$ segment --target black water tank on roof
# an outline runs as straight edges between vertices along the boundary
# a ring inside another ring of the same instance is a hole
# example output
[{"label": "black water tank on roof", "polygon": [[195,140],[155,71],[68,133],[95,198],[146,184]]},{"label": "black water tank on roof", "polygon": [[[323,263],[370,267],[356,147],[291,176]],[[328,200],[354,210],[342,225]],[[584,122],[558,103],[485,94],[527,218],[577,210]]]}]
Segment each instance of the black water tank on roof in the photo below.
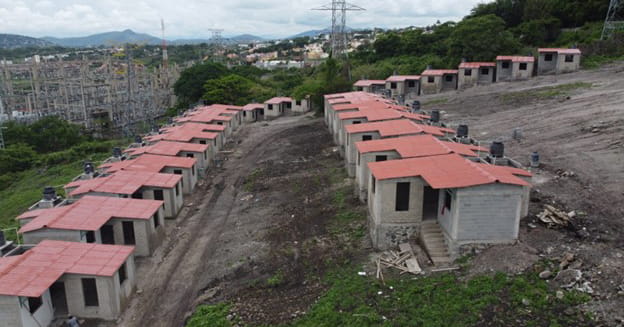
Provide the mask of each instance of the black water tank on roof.
[{"label": "black water tank on roof", "polygon": [[93,164],[90,162],[88,161],[84,163],[84,173],[86,174],[90,174],[94,172],[95,170]]},{"label": "black water tank on roof", "polygon": [[457,129],[456,136],[459,137],[468,137],[468,134],[469,130],[468,126],[464,124],[460,124]]},{"label": "black water tank on roof", "polygon": [[122,153],[121,148],[117,147],[114,147],[113,150],[113,156],[116,157],[121,157],[122,155]]},{"label": "black water tank on roof", "polygon": [[416,100],[415,99],[412,103],[412,109],[416,111],[421,109],[421,105],[420,101]]},{"label": "black water tank on roof", "polygon": [[439,110],[433,110],[431,111],[430,120],[432,122],[439,122],[440,120],[440,114]]},{"label": "black water tank on roof", "polygon": [[142,143],[142,139],[140,135],[136,135],[135,138],[135,143]]},{"label": "black water tank on roof", "polygon": [[51,201],[55,199],[56,197],[56,190],[53,188],[55,187],[48,186],[44,188],[43,193],[43,199],[46,200]]},{"label": "black water tank on roof", "polygon": [[490,155],[495,158],[503,158],[504,156],[504,145],[502,142],[498,141],[494,141],[490,146]]},{"label": "black water tank on roof", "polygon": [[3,231],[0,230],[0,246],[3,246],[6,242],[5,236]]}]

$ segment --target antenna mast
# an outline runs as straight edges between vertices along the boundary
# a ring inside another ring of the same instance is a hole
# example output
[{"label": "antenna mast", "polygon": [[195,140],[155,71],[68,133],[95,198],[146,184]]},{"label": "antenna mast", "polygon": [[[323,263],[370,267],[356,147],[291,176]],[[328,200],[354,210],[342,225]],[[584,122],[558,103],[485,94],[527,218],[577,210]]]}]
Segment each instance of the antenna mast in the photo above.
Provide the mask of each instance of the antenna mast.
[{"label": "antenna mast", "polygon": [[608,11],[606,16],[604,25],[601,37],[602,40],[607,39],[611,37],[614,32],[620,32],[624,31],[624,0],[611,0]]},{"label": "antenna mast", "polygon": [[162,51],[163,69],[166,71],[168,67],[168,59],[167,44],[165,36],[165,25],[164,20],[165,19],[161,18],[162,42]]},{"label": "antenna mast", "polygon": [[346,21],[346,15],[347,11],[364,11],[365,9],[359,6],[349,3],[344,0],[332,0],[331,4],[328,4],[321,7],[312,9],[313,10],[328,11],[332,11],[331,49],[332,53],[332,57],[336,58],[338,57],[347,56],[347,44]]}]

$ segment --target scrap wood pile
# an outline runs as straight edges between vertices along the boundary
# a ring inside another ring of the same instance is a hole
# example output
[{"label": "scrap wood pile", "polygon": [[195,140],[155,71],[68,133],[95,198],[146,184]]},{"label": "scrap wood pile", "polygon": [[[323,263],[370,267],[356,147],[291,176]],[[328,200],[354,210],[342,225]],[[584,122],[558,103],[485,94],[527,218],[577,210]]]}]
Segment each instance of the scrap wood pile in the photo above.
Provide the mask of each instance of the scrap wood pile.
[{"label": "scrap wood pile", "polygon": [[422,273],[422,270],[418,263],[416,256],[409,243],[404,243],[399,245],[399,252],[391,250],[381,253],[377,260],[377,271],[376,278],[383,280],[382,266],[394,268],[400,270],[400,274],[409,273],[414,274],[418,274]]},{"label": "scrap wood pile", "polygon": [[575,217],[575,212],[573,211],[567,213],[558,209],[551,205],[544,205],[544,209],[541,213],[537,214],[537,218],[546,225],[550,228],[555,227],[566,227],[571,224],[571,219]]}]

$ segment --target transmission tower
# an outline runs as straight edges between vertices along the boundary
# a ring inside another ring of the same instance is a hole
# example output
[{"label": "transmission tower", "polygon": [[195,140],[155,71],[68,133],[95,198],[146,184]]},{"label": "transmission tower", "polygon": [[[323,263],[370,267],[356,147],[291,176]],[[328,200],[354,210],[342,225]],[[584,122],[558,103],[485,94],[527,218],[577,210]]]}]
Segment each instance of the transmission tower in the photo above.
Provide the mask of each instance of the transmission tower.
[{"label": "transmission tower", "polygon": [[221,52],[224,51],[225,46],[224,44],[224,40],[222,36],[223,29],[211,28],[212,29],[208,29],[212,34],[211,38],[210,40],[214,50],[213,55],[213,60],[216,61],[222,61],[221,58],[222,60]]},{"label": "transmission tower", "polygon": [[624,32],[624,0],[611,0],[608,11],[606,16],[601,38],[606,39],[610,38],[614,32]]},{"label": "transmission tower", "polygon": [[364,11],[365,9],[356,5],[348,3],[344,0],[332,0],[331,4],[328,4],[318,8],[314,8],[313,10],[328,11],[332,11],[331,51],[334,58],[341,57],[347,55],[347,44],[346,21],[346,15],[347,11]]},{"label": "transmission tower", "polygon": [[6,129],[6,127],[4,127],[0,126],[0,150],[5,148],[5,143],[3,133],[3,129]]}]

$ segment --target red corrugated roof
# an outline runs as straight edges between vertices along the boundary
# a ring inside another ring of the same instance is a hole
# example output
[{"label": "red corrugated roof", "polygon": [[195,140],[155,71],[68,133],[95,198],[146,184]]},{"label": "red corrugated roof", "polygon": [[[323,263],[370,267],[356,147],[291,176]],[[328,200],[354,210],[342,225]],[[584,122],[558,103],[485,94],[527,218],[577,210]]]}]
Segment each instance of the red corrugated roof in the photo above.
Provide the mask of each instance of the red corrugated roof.
[{"label": "red corrugated roof", "polygon": [[530,56],[497,56],[496,59],[498,61],[503,61],[522,62],[534,62],[535,60],[535,58]]},{"label": "red corrugated roof", "polygon": [[149,146],[134,148],[128,148],[123,152],[133,155],[138,155],[147,153],[150,154],[176,156],[181,152],[194,152],[203,153],[209,148],[209,144],[200,144],[183,142],[161,141]]},{"label": "red corrugated roof", "polygon": [[251,111],[257,109],[263,109],[264,107],[264,105],[259,103],[251,103],[253,104],[248,104],[243,107],[243,110],[246,111]]},{"label": "red corrugated roof", "polygon": [[126,261],[135,249],[131,246],[108,245],[85,243],[45,240],[22,255],[5,258],[0,258],[0,294],[10,296],[39,297],[55,282],[64,274],[77,274],[93,276],[113,276]]},{"label": "red corrugated roof", "polygon": [[359,80],[354,83],[354,86],[359,87],[367,87],[373,85],[385,85],[385,80]]},{"label": "red corrugated roof", "polygon": [[403,82],[409,80],[420,80],[420,75],[394,75],[387,78],[386,81],[391,82]]},{"label": "red corrugated roof", "polygon": [[496,67],[496,63],[492,62],[462,62],[459,66],[460,69],[467,69],[465,68],[472,69],[477,69],[481,67]]},{"label": "red corrugated roof", "polygon": [[458,70],[440,69],[427,69],[421,73],[421,76],[441,76],[447,74],[458,74]]},{"label": "red corrugated roof", "polygon": [[549,53],[551,52],[561,54],[569,54],[573,55],[577,54],[581,54],[581,50],[579,49],[559,48],[539,48],[538,51],[540,53]]},{"label": "red corrugated roof", "polygon": [[363,107],[358,110],[350,112],[343,112],[338,114],[338,118],[341,120],[363,118],[370,122],[399,119],[406,118],[415,120],[422,121],[424,116],[422,115],[413,114],[408,112],[391,109],[378,109],[367,107]]},{"label": "red corrugated roof", "polygon": [[224,125],[213,124],[191,123],[184,123],[184,124],[163,129],[163,133],[161,134],[145,137],[146,140],[151,141],[155,141],[162,140],[180,142],[190,142],[194,139],[204,139],[213,140],[217,138],[219,134],[213,131],[223,132],[226,128]]},{"label": "red corrugated roof", "polygon": [[395,138],[387,138],[375,140],[357,142],[356,145],[358,152],[363,153],[389,151],[396,151],[402,158],[406,158],[430,156],[441,155],[455,153],[466,156],[477,157],[477,151],[487,152],[487,149],[479,146],[442,141],[429,134],[422,135],[407,136]]},{"label": "red corrugated roof", "polygon": [[23,219],[34,219],[20,228],[19,233],[25,233],[45,228],[65,230],[97,231],[112,218],[137,219],[150,219],[159,209],[162,205],[164,201],[150,200],[131,199],[101,196],[86,196],[71,204],[64,206],[47,209],[41,209],[29,211],[17,217],[18,220]]},{"label": "red corrugated roof", "polygon": [[87,180],[79,180],[65,185],[65,188],[70,188],[77,187],[68,195],[73,196],[92,192],[96,192],[132,195],[143,186],[162,188],[172,188],[182,180],[182,175],[170,174],[166,174],[154,172],[130,171],[118,171],[113,174],[105,177],[100,177]]},{"label": "red corrugated roof", "polygon": [[112,173],[121,170],[153,172],[161,172],[165,167],[182,168],[191,168],[196,163],[196,159],[183,157],[165,156],[146,154],[135,159],[122,161],[100,165],[99,168],[106,168],[106,172]]},{"label": "red corrugated roof", "polygon": [[381,137],[386,137],[415,134],[429,134],[439,136],[443,136],[447,133],[455,133],[452,129],[443,128],[434,126],[417,124],[409,120],[403,119],[397,119],[399,120],[394,120],[357,124],[351,124],[344,127],[347,134],[371,132],[378,132]]},{"label": "red corrugated roof", "polygon": [[278,104],[287,102],[291,102],[293,101],[292,98],[288,97],[275,97],[266,101],[265,100],[265,104]]},{"label": "red corrugated roof", "polygon": [[509,184],[527,186],[531,184],[516,176],[531,176],[530,173],[524,170],[510,167],[485,164],[472,162],[464,158],[457,154],[449,154],[445,155],[395,160],[380,162],[372,162],[368,164],[372,174],[378,180],[392,179],[410,177],[422,177],[433,189],[457,188],[496,183]]}]

